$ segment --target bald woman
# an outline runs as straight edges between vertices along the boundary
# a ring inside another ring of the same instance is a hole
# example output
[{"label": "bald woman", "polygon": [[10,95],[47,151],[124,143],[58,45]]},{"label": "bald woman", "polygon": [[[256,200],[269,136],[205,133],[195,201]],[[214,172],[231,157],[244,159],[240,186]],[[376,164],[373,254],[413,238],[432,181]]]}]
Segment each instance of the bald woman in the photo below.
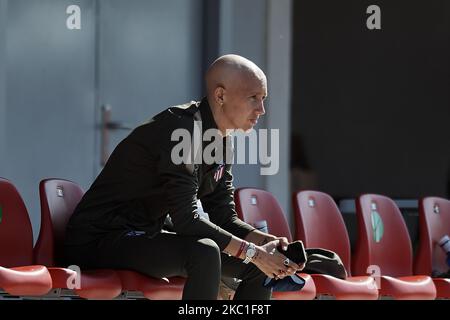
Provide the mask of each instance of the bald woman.
[{"label": "bald woman", "polygon": [[[219,58],[209,68],[206,75],[207,96],[200,101],[169,108],[157,115],[150,121],[138,127],[116,147],[104,168],[80,202],[71,218],[66,231],[65,246],[65,263],[87,269],[100,268],[131,269],[156,278],[179,276],[187,277],[182,299],[217,299],[221,275],[242,280],[234,296],[235,299],[270,299],[272,291],[262,285],[266,277],[281,278],[293,274],[301,268],[275,249],[280,245],[286,249],[288,243],[287,239],[274,236],[257,230],[237,217],[233,196],[231,163],[178,163],[172,159],[172,151],[178,141],[172,141],[172,132],[182,129],[192,134],[197,121],[201,121],[202,132],[215,129],[225,143],[233,130],[250,131],[265,112],[264,101],[267,96],[267,80],[262,70],[251,61],[236,55],[227,55]],[[201,215],[197,206],[199,199],[210,218]],[[171,230],[166,232],[164,225],[169,219]]]}]

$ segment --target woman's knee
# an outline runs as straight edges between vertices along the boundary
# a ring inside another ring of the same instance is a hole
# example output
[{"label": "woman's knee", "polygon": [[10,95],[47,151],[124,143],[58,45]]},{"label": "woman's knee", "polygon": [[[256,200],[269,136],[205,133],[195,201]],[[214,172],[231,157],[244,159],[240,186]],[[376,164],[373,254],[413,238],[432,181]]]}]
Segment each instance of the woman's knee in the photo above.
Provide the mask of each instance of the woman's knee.
[{"label": "woman's knee", "polygon": [[209,263],[214,262],[218,262],[220,265],[220,249],[216,242],[211,239],[207,238],[202,238],[194,241],[190,249],[190,256],[197,260],[207,261]]}]

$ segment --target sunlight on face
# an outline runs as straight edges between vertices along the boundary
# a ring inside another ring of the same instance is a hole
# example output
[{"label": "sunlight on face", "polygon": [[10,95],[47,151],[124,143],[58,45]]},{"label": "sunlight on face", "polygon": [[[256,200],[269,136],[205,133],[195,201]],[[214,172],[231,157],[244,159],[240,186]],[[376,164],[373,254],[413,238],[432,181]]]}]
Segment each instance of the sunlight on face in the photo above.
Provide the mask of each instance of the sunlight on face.
[{"label": "sunlight on face", "polygon": [[250,131],[257,123],[260,116],[265,115],[264,101],[267,96],[267,82],[266,77],[262,74],[261,76],[249,75],[241,78],[230,88],[226,92],[226,103],[224,107],[224,112],[229,121],[233,125],[233,129],[240,129],[246,132]]}]

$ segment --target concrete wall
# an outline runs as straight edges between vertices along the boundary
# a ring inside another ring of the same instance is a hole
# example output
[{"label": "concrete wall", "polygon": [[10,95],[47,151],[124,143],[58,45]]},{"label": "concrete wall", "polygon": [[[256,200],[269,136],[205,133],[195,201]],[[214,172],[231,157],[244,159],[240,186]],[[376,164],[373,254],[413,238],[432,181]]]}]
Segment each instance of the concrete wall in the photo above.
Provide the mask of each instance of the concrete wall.
[{"label": "concrete wall", "polygon": [[3,155],[5,154],[5,139],[6,135],[5,126],[6,125],[5,120],[6,96],[6,56],[6,34],[7,12],[7,0],[0,0],[0,167],[6,166],[6,162]]},{"label": "concrete wall", "polygon": [[267,118],[267,128],[280,129],[280,142],[279,146],[280,158],[279,174],[272,176],[266,176],[265,181],[265,186],[267,190],[273,193],[280,203],[292,228],[293,222],[291,215],[290,172],[290,135],[291,129],[290,125],[291,95],[291,24],[292,15],[291,10],[292,4],[291,0],[270,0],[268,13],[267,50],[267,54],[268,76],[270,80],[269,93],[269,107],[272,111]]},{"label": "concrete wall", "polygon": [[291,0],[285,0],[277,1],[273,0],[222,0],[221,5],[220,28],[220,54],[233,53],[242,55],[250,59],[260,66],[268,77],[269,91],[269,98],[266,104],[266,114],[263,118],[264,122],[256,128],[280,129],[280,166],[278,174],[271,176],[260,176],[260,165],[235,165],[234,169],[235,183],[237,187],[253,187],[262,188],[271,192],[275,195],[287,215],[290,215],[289,173],[290,103],[291,25]]}]

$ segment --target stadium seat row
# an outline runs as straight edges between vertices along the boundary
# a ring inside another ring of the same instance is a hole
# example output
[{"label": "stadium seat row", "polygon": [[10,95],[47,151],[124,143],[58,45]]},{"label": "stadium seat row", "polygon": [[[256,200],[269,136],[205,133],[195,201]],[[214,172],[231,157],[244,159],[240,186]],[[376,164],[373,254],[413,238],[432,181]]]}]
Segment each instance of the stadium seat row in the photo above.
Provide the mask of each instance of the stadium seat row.
[{"label": "stadium seat row", "polygon": [[[278,299],[310,300],[320,296],[332,296],[338,299],[377,299],[386,295],[398,299],[421,299],[450,298],[450,279],[429,277],[433,271],[445,272],[449,268],[445,266],[445,255],[437,243],[442,236],[450,233],[450,201],[439,198],[425,198],[420,200],[420,243],[413,270],[412,249],[407,229],[399,210],[392,200],[383,196],[366,194],[357,198],[358,240],[351,264],[350,241],[340,212],[332,198],[324,193],[312,191],[302,191],[295,194],[293,200],[295,219],[295,234],[293,238],[281,208],[273,195],[263,190],[244,188],[235,191],[236,208],[240,218],[251,224],[265,220],[270,233],[288,238],[302,240],[307,248],[319,247],[332,250],[339,254],[350,276],[344,280],[321,274],[301,274],[306,280],[306,286],[299,292],[273,292],[273,298]],[[178,277],[157,279],[129,270],[80,270],[62,265],[64,232],[69,218],[84,192],[78,185],[68,180],[48,179],[41,181],[39,188],[41,207],[41,226],[37,242],[33,249],[33,233],[27,210],[19,192],[9,180],[0,178],[0,287],[3,295],[25,297],[60,298],[112,299],[116,298],[181,299],[185,279]]]},{"label": "stadium seat row", "polygon": [[[423,299],[450,298],[450,278],[431,278],[432,271],[444,273],[450,268],[446,265],[445,252],[438,246],[439,239],[450,233],[450,200],[433,197],[424,198],[419,201],[420,229],[420,244],[414,262],[414,273],[412,247],[407,228],[400,211],[394,201],[387,197],[373,194],[364,194],[357,198],[356,202],[358,226],[358,241],[352,257],[348,233],[341,214],[334,200],[325,193],[313,191],[301,191],[293,194],[293,202],[295,222],[295,237],[292,236],[281,208],[272,194],[263,190],[245,188],[236,190],[235,197],[238,214],[245,221],[251,224],[266,220],[269,233],[286,237],[290,240],[302,240],[307,248],[325,248],[336,252],[341,258],[350,276],[344,280],[321,274],[311,274],[313,284],[307,286],[295,296],[291,292],[289,298],[308,299],[315,295],[330,295],[338,299],[376,299],[380,297],[391,297],[397,299]],[[285,293],[273,293],[282,296],[286,298]]]},{"label": "stadium seat row", "polygon": [[90,270],[81,272],[81,276],[77,277],[78,270],[61,266],[63,255],[62,248],[66,225],[75,207],[80,200],[84,193],[78,185],[70,181],[58,179],[49,179],[41,181],[39,188],[41,207],[41,226],[38,239],[34,249],[32,228],[26,208],[20,194],[10,181],[0,178],[0,210],[1,214],[0,229],[0,286],[7,294],[15,296],[25,296],[72,297],[74,293],[81,298],[92,299],[112,299],[118,297],[126,298],[130,297],[154,299],[180,299],[184,285],[184,279],[179,277],[158,279],[145,276],[139,273],[129,270]]}]

